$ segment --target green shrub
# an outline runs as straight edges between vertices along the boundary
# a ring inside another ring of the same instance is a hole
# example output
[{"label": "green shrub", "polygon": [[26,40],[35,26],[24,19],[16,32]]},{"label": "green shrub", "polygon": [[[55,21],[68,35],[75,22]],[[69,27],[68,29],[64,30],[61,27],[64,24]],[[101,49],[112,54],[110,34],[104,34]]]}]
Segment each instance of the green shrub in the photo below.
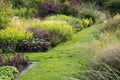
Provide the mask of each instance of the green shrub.
[{"label": "green shrub", "polygon": [[106,0],[105,4],[105,8],[107,8],[110,12],[115,13],[120,13],[120,0]]},{"label": "green shrub", "polygon": [[65,38],[69,39],[74,31],[73,32],[72,26],[67,23],[64,21],[57,21],[53,20],[49,21],[51,20],[45,20],[47,21],[39,22],[36,24],[35,25],[40,28],[42,28],[48,30],[48,32],[53,33],[55,33],[65,37]]},{"label": "green shrub", "polygon": [[26,32],[26,30],[21,30],[23,29],[20,30],[16,28],[8,28],[10,27],[6,28],[5,30],[1,30],[0,33],[0,48],[3,49],[14,49],[17,43],[23,40],[28,40],[32,37],[32,33]]},{"label": "green shrub", "polygon": [[77,7],[77,10],[80,12],[77,13],[77,17],[84,19],[92,19],[92,22],[95,23],[99,20],[101,13],[100,15],[100,11],[96,10],[98,9],[96,8],[94,3],[85,3],[87,4],[82,4]]},{"label": "green shrub", "polygon": [[22,8],[18,9],[11,9],[10,13],[11,11],[11,16],[15,17],[13,16],[23,17],[27,18],[28,17],[33,17],[37,16],[37,12],[38,13],[36,8],[28,8],[30,9],[26,8]]},{"label": "green shrub", "polygon": [[88,1],[94,2],[98,5],[103,7],[104,6],[104,2],[106,2],[106,0],[90,0]]},{"label": "green shrub", "polygon": [[98,15],[97,14],[93,12],[88,10],[89,11],[84,11],[81,13],[81,17],[87,19],[92,19],[92,22],[95,23],[98,18]]},{"label": "green shrub", "polygon": [[19,8],[23,6],[24,4],[23,0],[10,0],[11,3],[13,8]]},{"label": "green shrub", "polygon": [[45,1],[43,0],[24,0],[23,3],[24,3],[24,7],[29,8],[27,9],[33,8],[37,8],[39,2]]},{"label": "green shrub", "polygon": [[57,20],[64,21],[71,25],[72,25],[75,30],[75,31],[79,31],[83,29],[84,29],[84,27],[82,23],[82,20],[79,19],[71,16],[61,15],[54,15],[56,16],[52,16],[46,17],[46,20]]},{"label": "green shrub", "polygon": [[10,66],[1,66],[0,69],[0,80],[12,80],[17,76],[18,72],[17,68]]},{"label": "green shrub", "polygon": [[11,14],[13,16],[26,17],[35,17],[38,13],[37,9],[38,11],[37,6],[38,8],[38,3],[42,1],[43,0],[10,0],[9,3],[10,1],[12,5]]},{"label": "green shrub", "polygon": [[57,20],[64,21],[68,21],[71,17],[72,16],[68,16],[60,14],[59,15],[49,16],[44,19],[49,20]]},{"label": "green shrub", "polygon": [[11,14],[14,18],[14,16],[25,17],[27,16],[27,8],[22,8],[18,9],[11,9]]},{"label": "green shrub", "polygon": [[7,24],[9,20],[9,15],[8,17],[9,10],[8,5],[3,2],[3,1],[4,0],[0,1],[0,29],[2,29],[6,28]]},{"label": "green shrub", "polygon": [[67,20],[67,24],[68,22],[71,26],[72,25],[76,32],[83,30],[85,27],[82,22],[83,21],[77,18],[71,17]]},{"label": "green shrub", "polygon": [[109,10],[111,13],[116,13],[114,14],[119,13],[120,13],[120,0],[91,0],[89,1],[94,2],[102,8],[105,9]]},{"label": "green shrub", "polygon": [[38,10],[35,8],[29,8],[27,13],[26,16],[29,17],[36,17],[38,14]]}]

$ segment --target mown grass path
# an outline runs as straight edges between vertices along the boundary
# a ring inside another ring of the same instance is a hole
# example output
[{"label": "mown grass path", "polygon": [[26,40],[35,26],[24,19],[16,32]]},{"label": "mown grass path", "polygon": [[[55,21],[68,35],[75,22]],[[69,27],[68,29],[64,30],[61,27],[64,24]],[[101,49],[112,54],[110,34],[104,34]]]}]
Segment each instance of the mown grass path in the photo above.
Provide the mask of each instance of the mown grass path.
[{"label": "mown grass path", "polygon": [[80,80],[80,71],[86,69],[90,64],[91,66],[91,60],[93,56],[93,54],[89,52],[87,54],[86,51],[86,46],[90,46],[95,39],[96,35],[98,35],[98,31],[96,27],[94,26],[91,27],[86,29],[82,31],[81,31],[74,35],[72,39],[64,43],[57,46],[57,47],[50,51],[46,53],[29,53],[27,54],[31,60],[34,60],[40,62],[35,66],[33,67],[25,73],[25,74],[18,78],[18,80]]}]

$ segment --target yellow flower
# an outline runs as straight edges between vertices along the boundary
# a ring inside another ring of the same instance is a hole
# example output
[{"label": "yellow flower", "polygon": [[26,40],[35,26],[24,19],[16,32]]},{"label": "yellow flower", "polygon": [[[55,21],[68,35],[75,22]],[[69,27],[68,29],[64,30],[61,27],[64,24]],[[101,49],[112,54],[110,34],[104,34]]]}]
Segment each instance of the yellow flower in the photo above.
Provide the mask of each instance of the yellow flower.
[{"label": "yellow flower", "polygon": [[89,19],[83,19],[83,23],[85,27],[89,27],[88,26],[90,22]]}]

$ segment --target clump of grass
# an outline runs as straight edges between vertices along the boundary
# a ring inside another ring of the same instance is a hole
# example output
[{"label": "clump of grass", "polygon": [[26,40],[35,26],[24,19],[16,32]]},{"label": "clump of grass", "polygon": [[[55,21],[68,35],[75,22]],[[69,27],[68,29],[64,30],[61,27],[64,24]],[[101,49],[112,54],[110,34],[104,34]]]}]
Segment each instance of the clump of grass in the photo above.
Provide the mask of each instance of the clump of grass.
[{"label": "clump of grass", "polygon": [[101,52],[97,52],[97,54],[95,56],[93,60],[93,64],[92,62],[91,66],[87,67],[89,68],[85,70],[83,70],[81,74],[83,79],[86,80],[120,80],[120,66],[119,68],[120,62],[120,44],[114,45],[116,44],[109,46],[106,48],[102,49],[102,50]]},{"label": "clump of grass", "polygon": [[93,60],[93,65],[91,67],[90,66],[88,70],[83,71],[86,76],[87,74],[87,78],[89,78],[86,80],[120,80],[120,66],[119,68],[120,62],[120,48],[119,39],[116,35],[116,33],[115,33],[118,28],[111,29],[115,26],[114,25],[120,24],[119,23],[119,21],[115,22],[113,20],[115,18],[111,19],[110,22],[112,19],[113,22],[114,23],[109,23],[109,21],[105,24],[105,26],[109,24],[110,24],[111,27],[110,27],[106,29],[104,27],[102,28],[106,30],[105,31],[101,33],[100,32],[99,39],[98,41],[97,39],[94,45],[90,50],[94,51],[92,52],[95,53]]},{"label": "clump of grass", "polygon": [[116,15],[116,16],[109,20],[106,24],[101,30],[103,32],[107,32],[105,31],[110,32],[115,32],[120,26],[119,27],[120,23],[120,15]]},{"label": "clump of grass", "polygon": [[97,62],[106,64],[110,66],[111,67],[115,67],[113,68],[119,69],[119,66],[117,65],[120,65],[120,45],[118,45],[112,46],[114,45],[110,46],[106,49],[100,54],[99,53],[96,57]]},{"label": "clump of grass", "polygon": [[[120,66],[119,68],[120,62],[120,45],[119,45],[112,46],[114,45],[110,46],[105,50],[103,50],[101,54],[99,54],[95,57],[96,63],[93,71],[95,71],[91,73],[94,74],[94,78],[96,77],[97,78],[98,76],[99,80],[119,80],[120,78]],[[92,79],[94,80],[96,79]]]}]

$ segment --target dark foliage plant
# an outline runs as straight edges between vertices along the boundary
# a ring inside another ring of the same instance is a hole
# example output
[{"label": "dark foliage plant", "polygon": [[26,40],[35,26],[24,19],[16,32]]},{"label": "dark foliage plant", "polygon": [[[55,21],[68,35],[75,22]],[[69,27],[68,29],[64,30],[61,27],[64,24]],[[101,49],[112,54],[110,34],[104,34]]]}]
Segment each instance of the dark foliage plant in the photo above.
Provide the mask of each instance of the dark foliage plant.
[{"label": "dark foliage plant", "polygon": [[24,40],[22,42],[18,43],[16,47],[16,51],[21,52],[37,52],[41,51],[39,52],[43,51],[41,52],[49,50],[51,47],[50,38],[50,34],[47,30],[39,28],[28,28],[27,30],[28,32],[32,32],[33,34],[33,39],[29,40],[30,41]]},{"label": "dark foliage plant", "polygon": [[120,13],[120,0],[107,0],[105,3],[105,8],[107,9],[112,13]]},{"label": "dark foliage plant", "polygon": [[[93,3],[94,2],[97,4],[95,5],[99,5],[102,9],[106,9],[110,11],[112,15],[115,15],[116,13],[120,13],[120,0],[89,0],[89,1]],[[84,1],[85,1],[86,0],[84,0]],[[87,0],[87,1],[88,1],[88,0]]]},{"label": "dark foliage plant", "polygon": [[33,37],[39,39],[44,39],[48,41],[50,40],[50,34],[47,30],[38,28],[30,28],[27,30],[33,33]]},{"label": "dark foliage plant", "polygon": [[43,1],[45,2],[40,2],[38,6],[39,10],[39,15],[40,17],[44,17],[50,15],[60,14],[71,15],[75,15],[76,11],[77,12],[74,7],[68,4],[57,2],[47,1]]},{"label": "dark foliage plant", "polygon": [[16,50],[16,51],[21,52],[43,52],[48,51],[51,47],[51,46],[50,42],[47,41],[43,39],[34,39],[30,41],[28,41],[24,40],[24,41],[17,45]]},{"label": "dark foliage plant", "polygon": [[17,53],[12,51],[12,54],[11,56],[7,53],[10,53],[11,51],[5,50],[0,56],[0,66],[15,66],[19,71],[23,70],[27,65],[28,67],[29,61],[29,60],[28,56],[24,56],[24,54],[17,54]]},{"label": "dark foliage plant", "polygon": [[23,3],[24,0],[10,0],[11,3],[13,8],[19,8],[24,5],[24,1]]}]

